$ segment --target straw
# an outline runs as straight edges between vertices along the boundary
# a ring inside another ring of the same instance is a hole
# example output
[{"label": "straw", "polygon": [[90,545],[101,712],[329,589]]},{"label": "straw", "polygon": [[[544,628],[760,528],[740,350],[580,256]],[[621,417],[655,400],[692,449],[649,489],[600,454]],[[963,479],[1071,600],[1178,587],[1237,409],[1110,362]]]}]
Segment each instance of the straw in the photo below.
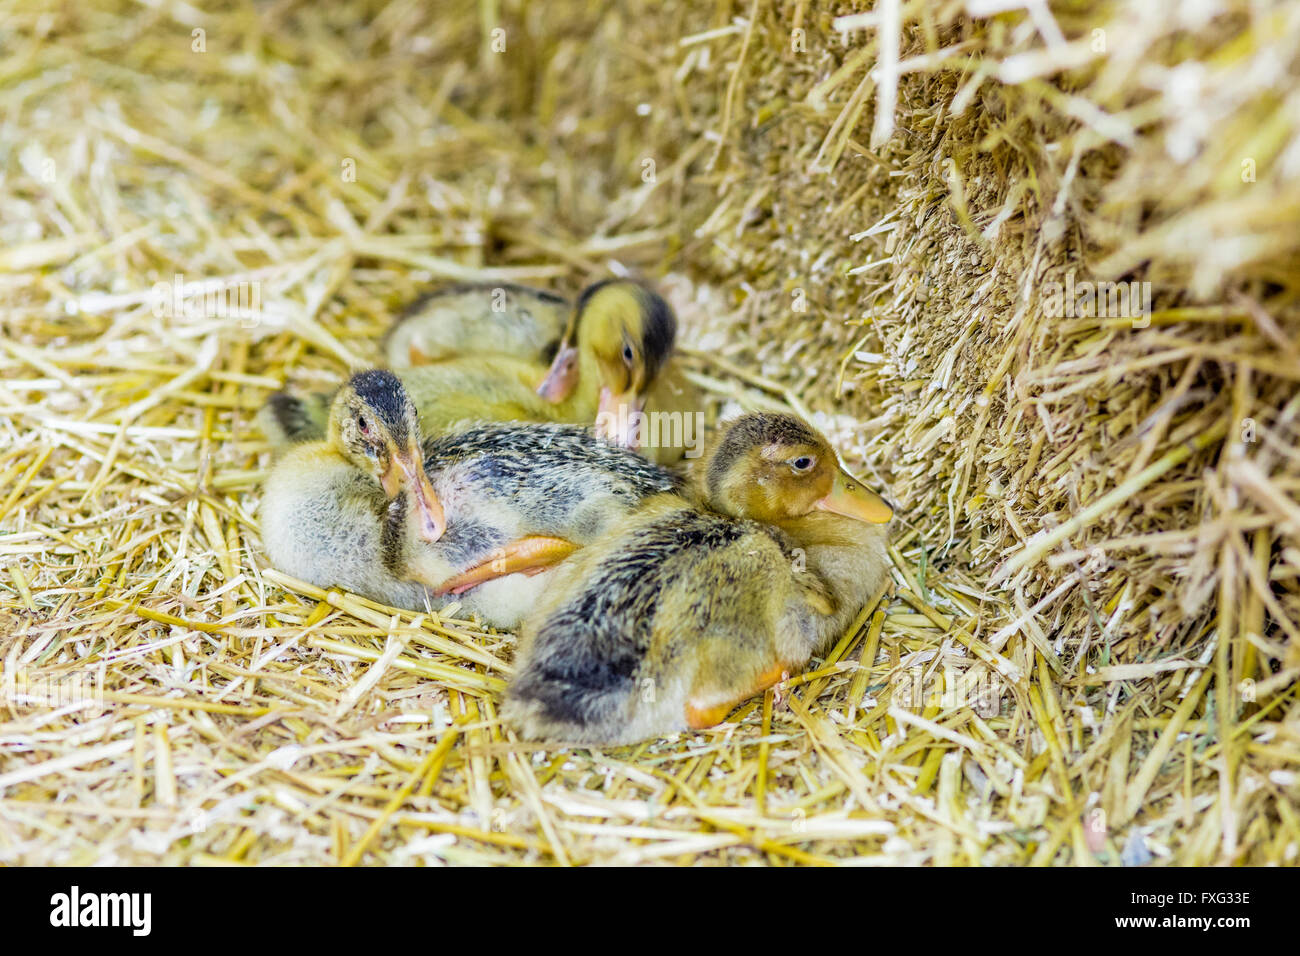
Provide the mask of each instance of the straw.
[{"label": "straw", "polygon": [[[1212,17],[1180,4],[857,3],[605,4],[426,4],[238,5],[207,11],[105,0],[93,9],[6,3],[3,14],[18,57],[0,95],[5,161],[0,206],[0,862],[25,864],[364,865],[399,864],[1295,864],[1300,858],[1300,369],[1300,134],[1293,78],[1300,67],[1300,10],[1282,0],[1239,3]],[[516,640],[456,616],[395,610],[268,569],[258,529],[259,489],[271,459],[252,416],[282,382],[323,390],[379,356],[376,340],[403,306],[441,281],[524,281],[570,295],[595,276],[648,275],[677,308],[686,368],[710,421],[739,407],[796,409],[829,435],[848,468],[896,502],[890,593],[781,693],[747,701],[721,726],[609,751],[519,741],[498,717]],[[1097,282],[1139,283],[1119,316],[1063,294]],[[219,290],[188,315],[171,293]],[[252,315],[230,314],[242,291],[258,297]]]}]

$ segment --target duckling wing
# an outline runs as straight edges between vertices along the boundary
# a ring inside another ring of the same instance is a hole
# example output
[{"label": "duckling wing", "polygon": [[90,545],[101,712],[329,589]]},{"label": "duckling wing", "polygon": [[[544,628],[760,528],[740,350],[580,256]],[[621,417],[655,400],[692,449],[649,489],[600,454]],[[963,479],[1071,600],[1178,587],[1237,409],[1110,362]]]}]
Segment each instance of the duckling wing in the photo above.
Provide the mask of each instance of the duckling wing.
[{"label": "duckling wing", "polygon": [[645,409],[647,438],[642,447],[643,454],[662,465],[676,464],[693,448],[697,454],[704,441],[703,415],[699,410],[704,406],[699,389],[685,377],[676,356],[670,356],[655,379],[646,396]]},{"label": "duckling wing", "polygon": [[[400,555],[398,573],[438,591],[469,587],[467,600],[478,611],[488,610],[493,621],[517,622],[521,613],[535,603],[536,588],[481,588],[484,583],[520,572],[541,572],[577,547],[596,540],[649,496],[681,489],[682,479],[626,450],[608,445],[580,426],[550,424],[484,423],[426,440],[424,465],[447,517],[447,529],[436,543],[419,540],[409,533],[409,516],[401,505],[386,516],[387,537],[394,542],[391,551]],[[510,613],[487,607],[514,590],[529,596],[523,601],[511,601]]]},{"label": "duckling wing", "polygon": [[640,681],[652,697],[655,677],[649,665],[656,613],[670,576],[662,541],[641,539],[631,547],[603,549],[601,554],[583,554],[557,584],[558,600],[553,596],[539,622],[525,629],[515,677],[509,688],[505,715],[529,737],[614,742],[622,739],[634,718],[633,707]]},{"label": "duckling wing", "polygon": [[683,479],[629,451],[605,443],[581,426],[551,424],[487,423],[425,442],[425,467],[450,513],[449,524],[455,524],[455,515],[466,515],[479,522],[488,521],[512,539],[533,535],[557,537],[579,544],[590,543],[649,496],[683,489]]},{"label": "duckling wing", "polygon": [[715,549],[692,568],[692,587],[680,589],[693,596],[691,616],[660,616],[664,637],[676,648],[677,656],[691,661],[690,681],[678,713],[692,729],[720,723],[736,705],[804,667],[808,659],[813,610],[809,595],[816,596],[815,606],[821,606],[825,589],[815,576],[804,570],[801,557],[777,531],[769,526],[746,521],[736,523],[745,533],[731,544]]}]

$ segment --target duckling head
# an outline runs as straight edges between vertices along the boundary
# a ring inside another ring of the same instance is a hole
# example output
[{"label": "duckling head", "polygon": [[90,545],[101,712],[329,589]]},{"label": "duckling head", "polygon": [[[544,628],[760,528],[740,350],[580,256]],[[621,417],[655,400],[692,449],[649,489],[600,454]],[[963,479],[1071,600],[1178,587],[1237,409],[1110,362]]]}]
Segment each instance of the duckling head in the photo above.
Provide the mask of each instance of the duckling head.
[{"label": "duckling head", "polygon": [[627,447],[635,447],[636,414],[643,409],[646,393],[673,350],[677,322],[671,307],[660,295],[638,282],[624,279],[610,279],[593,284],[583,291],[549,372],[537,392],[551,402],[563,401],[572,393],[582,375],[595,373],[599,387],[597,429],[603,436]]},{"label": "duckling head", "polygon": [[406,490],[410,490],[415,506],[420,536],[430,542],[436,542],[446,529],[444,512],[425,470],[418,416],[413,403],[398,378],[391,371],[375,369],[353,375],[339,391],[332,404],[328,428],[328,442],[357,468],[374,477],[390,501]]},{"label": "duckling head", "polygon": [[840,467],[833,449],[821,434],[797,416],[752,412],[722,424],[708,455],[701,461],[700,481],[705,498],[717,510],[732,517],[747,518],[778,525],[822,512],[841,516],[872,524],[884,524],[892,518],[892,508],[884,499],[855,480]]}]

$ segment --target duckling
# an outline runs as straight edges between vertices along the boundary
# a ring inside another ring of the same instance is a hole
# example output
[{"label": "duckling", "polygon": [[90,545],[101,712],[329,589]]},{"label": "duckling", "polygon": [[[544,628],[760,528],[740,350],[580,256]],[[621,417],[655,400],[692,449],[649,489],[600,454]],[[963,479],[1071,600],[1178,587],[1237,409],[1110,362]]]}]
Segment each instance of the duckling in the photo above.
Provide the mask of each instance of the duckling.
[{"label": "duckling", "polygon": [[715,513],[705,512],[678,495],[658,495],[645,503],[601,540],[571,557],[523,628],[515,673],[502,713],[529,738],[613,745],[721,722],[734,705],[806,666],[812,655],[831,645],[886,577],[886,527],[893,510],[884,500],[851,478],[840,466],[826,439],[804,421],[790,415],[746,414],[724,425],[695,472],[697,487]]},{"label": "duckling", "polygon": [[[550,371],[545,374],[535,363],[506,354],[480,354],[395,370],[420,414],[421,425],[427,435],[443,435],[465,421],[513,421],[596,423],[598,437],[607,437],[626,447],[635,447],[637,417],[674,344],[676,321],[669,305],[648,287],[626,280],[609,280],[584,291]],[[297,399],[284,395],[263,417],[263,426],[273,444],[314,439],[323,428],[318,398]],[[682,443],[665,446],[655,457],[668,464],[682,455]],[[682,437],[681,428],[672,437]]]},{"label": "duckling", "polygon": [[673,348],[677,324],[671,308],[656,292],[635,281],[616,279],[595,283],[582,293],[552,365],[538,385],[536,368],[529,362],[504,355],[470,356],[405,370],[401,374],[430,434],[464,418],[596,423],[598,437],[607,437],[626,447],[635,447],[635,436],[629,427],[644,407],[645,398]]},{"label": "duckling", "polygon": [[597,433],[629,448],[639,448],[651,459],[667,466],[679,461],[693,443],[692,431],[701,402],[697,390],[685,378],[673,357],[677,320],[669,304],[650,287],[630,280],[604,280],[585,289],[546,379],[537,391],[549,400],[560,401],[571,389],[587,390],[596,374]]},{"label": "duckling", "polygon": [[352,376],[332,399],[325,438],[301,442],[283,452],[269,474],[259,512],[263,542],[271,562],[285,572],[311,582],[343,586],[395,605],[413,602],[423,590],[404,582],[394,582],[378,562],[363,558],[379,556],[382,520],[395,500],[410,501],[410,522],[415,534],[428,545],[437,542],[446,530],[446,515],[424,468],[421,434],[415,408],[393,372],[372,369]]},{"label": "duckling", "polygon": [[[423,441],[422,454],[415,455],[428,486],[367,483],[362,466],[370,460],[364,447],[351,460],[352,468],[322,467],[322,443],[302,444],[288,450],[272,470],[261,511],[264,542],[273,565],[320,587],[341,586],[390,605],[416,610],[444,608],[452,599],[493,627],[514,627],[547,587],[549,571],[576,549],[599,538],[612,523],[650,495],[669,492],[688,493],[685,480],[627,450],[610,445],[580,425],[517,423],[481,423]],[[358,415],[350,396],[357,378],[382,380],[386,394],[380,406],[401,408],[406,435],[420,435],[413,405],[393,372],[372,372],[353,378],[331,405],[329,435],[351,435]],[[436,502],[442,528],[430,535],[425,516],[427,502]],[[389,417],[379,420],[391,433],[401,431]]]},{"label": "duckling", "polygon": [[565,298],[546,291],[512,284],[457,284],[420,297],[390,329],[382,345],[390,367],[400,369],[477,353],[496,353],[545,366],[553,360],[569,321],[571,308]]}]

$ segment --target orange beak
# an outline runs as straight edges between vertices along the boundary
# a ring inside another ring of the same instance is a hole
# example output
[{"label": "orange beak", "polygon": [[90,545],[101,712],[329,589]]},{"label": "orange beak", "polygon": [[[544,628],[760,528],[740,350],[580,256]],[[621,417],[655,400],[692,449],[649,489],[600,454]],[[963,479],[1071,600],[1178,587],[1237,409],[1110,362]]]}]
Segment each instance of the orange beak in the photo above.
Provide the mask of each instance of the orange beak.
[{"label": "orange beak", "polygon": [[631,393],[616,393],[607,387],[601,389],[595,428],[597,437],[631,450],[638,450],[644,400]]},{"label": "orange beak", "polygon": [[388,468],[381,477],[381,484],[385,493],[391,500],[406,486],[411,489],[416,509],[421,537],[429,543],[436,543],[446,530],[446,519],[441,505],[424,469],[422,459],[419,454],[409,452],[405,455],[394,455]]},{"label": "orange beak", "polygon": [[537,389],[537,394],[549,402],[556,403],[567,399],[577,385],[579,368],[577,348],[563,341],[544,379]]},{"label": "orange beak", "polygon": [[885,524],[891,519],[893,512],[892,506],[880,496],[855,480],[841,469],[837,472],[830,493],[815,503],[816,508],[871,524]]}]

